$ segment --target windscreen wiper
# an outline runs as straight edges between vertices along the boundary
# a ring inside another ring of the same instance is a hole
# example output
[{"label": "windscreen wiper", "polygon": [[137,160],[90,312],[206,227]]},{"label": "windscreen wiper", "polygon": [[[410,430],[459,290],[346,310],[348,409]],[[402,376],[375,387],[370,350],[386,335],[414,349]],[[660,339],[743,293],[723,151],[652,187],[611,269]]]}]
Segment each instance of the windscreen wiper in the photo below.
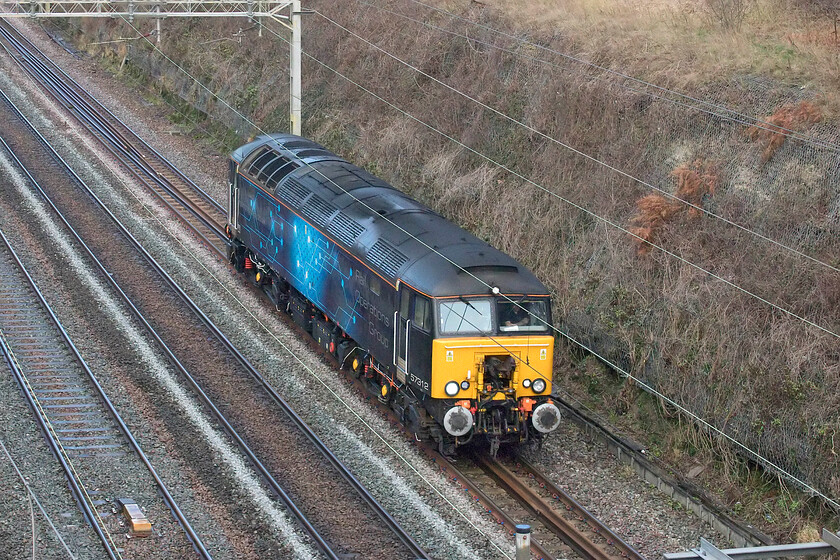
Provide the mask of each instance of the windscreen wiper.
[{"label": "windscreen wiper", "polygon": [[474,310],[478,312],[478,309],[462,296],[458,295],[458,299]]}]

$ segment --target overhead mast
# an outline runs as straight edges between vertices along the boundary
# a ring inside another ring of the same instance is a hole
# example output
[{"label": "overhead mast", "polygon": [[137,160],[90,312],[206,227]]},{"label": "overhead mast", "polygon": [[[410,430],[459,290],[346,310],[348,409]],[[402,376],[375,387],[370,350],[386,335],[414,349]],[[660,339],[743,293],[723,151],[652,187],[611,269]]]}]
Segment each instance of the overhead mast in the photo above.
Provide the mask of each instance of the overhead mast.
[{"label": "overhead mast", "polygon": [[301,136],[301,5],[300,0],[292,0],[291,21],[292,35],[290,59],[290,133]]}]

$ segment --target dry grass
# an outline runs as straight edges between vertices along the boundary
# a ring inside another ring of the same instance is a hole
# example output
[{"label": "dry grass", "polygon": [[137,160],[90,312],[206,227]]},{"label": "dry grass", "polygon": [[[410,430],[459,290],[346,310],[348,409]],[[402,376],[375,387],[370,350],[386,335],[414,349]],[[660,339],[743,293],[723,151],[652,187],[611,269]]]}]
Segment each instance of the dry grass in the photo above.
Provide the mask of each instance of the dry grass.
[{"label": "dry grass", "polygon": [[[777,76],[826,89],[840,85],[840,61],[831,19],[802,10],[796,0],[756,0],[749,2],[745,23],[737,33],[725,28],[709,18],[709,13],[701,0],[646,0],[617,2],[608,0],[535,0],[523,14],[521,5],[497,0],[482,2],[488,9],[502,13],[523,31],[532,32],[535,28],[553,32],[561,30],[575,43],[577,51],[592,61],[608,60],[610,67],[675,87],[693,87],[709,79],[741,73],[752,73]],[[836,110],[840,102],[833,98],[828,102]]]}]

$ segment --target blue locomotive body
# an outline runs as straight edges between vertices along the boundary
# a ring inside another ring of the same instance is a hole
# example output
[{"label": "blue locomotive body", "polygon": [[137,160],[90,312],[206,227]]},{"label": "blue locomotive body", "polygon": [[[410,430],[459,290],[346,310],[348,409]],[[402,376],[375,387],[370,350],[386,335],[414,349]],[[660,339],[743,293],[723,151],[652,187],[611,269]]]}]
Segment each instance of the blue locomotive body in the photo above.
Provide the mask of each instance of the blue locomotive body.
[{"label": "blue locomotive body", "polygon": [[[382,278],[310,223],[292,211],[276,198],[246,178],[239,176],[239,239],[259,257],[253,263],[265,263],[293,288],[289,310],[298,322],[316,334],[323,334],[322,314],[341,331],[374,356],[393,356],[393,322],[396,309],[395,290]],[[339,343],[341,333],[330,333],[327,342]],[[313,305],[314,309],[309,308],[299,294]]]}]

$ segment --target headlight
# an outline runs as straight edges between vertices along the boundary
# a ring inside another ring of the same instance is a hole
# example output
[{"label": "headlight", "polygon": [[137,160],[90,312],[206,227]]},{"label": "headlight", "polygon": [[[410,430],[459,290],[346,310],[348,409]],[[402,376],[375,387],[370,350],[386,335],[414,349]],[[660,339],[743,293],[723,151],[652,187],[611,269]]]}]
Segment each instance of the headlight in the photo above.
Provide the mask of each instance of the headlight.
[{"label": "headlight", "polygon": [[538,379],[533,382],[533,391],[537,393],[542,393],[546,388],[546,384],[545,380],[541,379]]},{"label": "headlight", "polygon": [[528,388],[531,386],[531,381],[530,379],[526,379],[522,381],[522,386],[527,389]]},{"label": "headlight", "polygon": [[453,397],[457,395],[460,389],[459,385],[456,381],[451,381],[445,384],[445,392],[447,396]]},{"label": "headlight", "polygon": [[465,380],[461,382],[460,386],[462,390],[468,390],[470,386],[469,382]]}]

